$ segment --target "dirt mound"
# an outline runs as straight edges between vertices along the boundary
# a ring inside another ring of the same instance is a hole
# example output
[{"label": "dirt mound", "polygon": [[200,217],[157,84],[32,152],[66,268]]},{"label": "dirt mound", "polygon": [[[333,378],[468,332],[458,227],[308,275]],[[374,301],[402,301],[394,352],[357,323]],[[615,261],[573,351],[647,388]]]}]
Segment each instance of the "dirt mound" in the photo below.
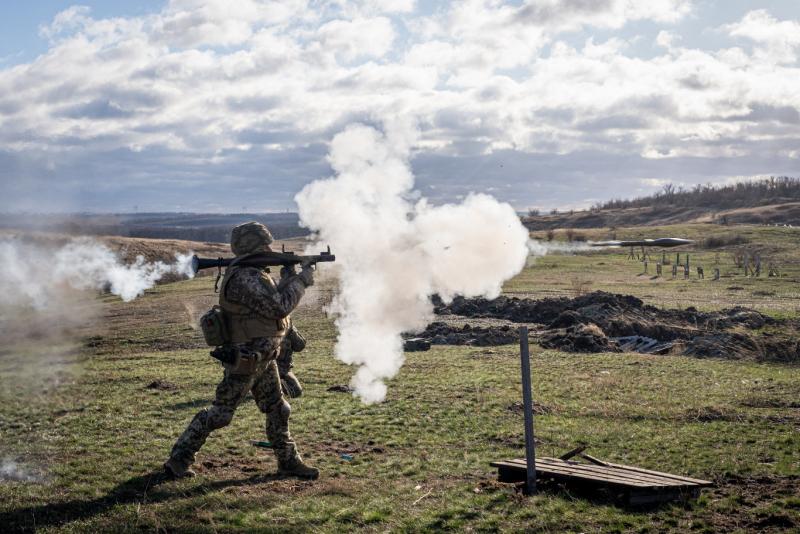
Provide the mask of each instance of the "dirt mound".
[{"label": "dirt mound", "polygon": [[717,312],[701,312],[692,307],[682,310],[663,310],[646,304],[636,297],[598,291],[571,299],[564,297],[535,300],[501,296],[493,300],[480,298],[472,299],[457,297],[448,305],[435,301],[435,311],[439,314],[452,314],[470,317],[492,317],[518,322],[545,324],[552,328],[561,328],[580,323],[596,322],[607,334],[614,336],[635,335],[647,335],[633,330],[618,321],[623,315],[625,319],[648,323],[662,323],[691,328],[730,328],[736,325],[743,325],[749,328],[758,328],[774,323],[773,319],[754,310],[739,307]]},{"label": "dirt mound", "polygon": [[413,351],[428,350],[431,345],[459,345],[482,346],[494,346],[515,343],[519,340],[517,331],[510,326],[506,325],[497,327],[486,327],[474,326],[467,324],[460,327],[442,322],[433,322],[427,326],[424,331],[408,335],[404,345],[405,351]]},{"label": "dirt mound", "polygon": [[552,330],[543,335],[538,343],[543,347],[555,349],[567,352],[592,353],[605,352],[619,352],[620,348],[615,341],[607,337],[603,331],[595,324],[576,324],[565,329],[558,329]]},{"label": "dirt mound", "polygon": [[[571,299],[565,297],[536,300],[502,296],[494,300],[457,298],[447,305],[435,298],[434,302],[436,314],[450,314],[474,318],[492,318],[521,323],[537,323],[547,327],[539,340],[543,346],[571,352],[616,352],[622,344],[629,350],[631,338],[646,340],[634,346],[649,348],[641,352],[675,352],[701,357],[747,358],[762,360],[800,361],[800,343],[796,342],[797,325],[788,321],[778,321],[755,310],[739,307],[713,312],[703,312],[691,307],[684,310],[665,310],[648,305],[636,297],[598,291]],[[761,332],[765,326],[773,327],[784,326],[787,335]]]}]

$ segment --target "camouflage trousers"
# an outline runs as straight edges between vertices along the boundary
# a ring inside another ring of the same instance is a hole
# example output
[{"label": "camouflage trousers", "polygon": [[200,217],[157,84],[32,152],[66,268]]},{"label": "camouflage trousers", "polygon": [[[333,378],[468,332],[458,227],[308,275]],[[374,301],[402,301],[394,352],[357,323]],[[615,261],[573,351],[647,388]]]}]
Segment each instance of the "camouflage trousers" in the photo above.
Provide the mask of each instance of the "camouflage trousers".
[{"label": "camouflage trousers", "polygon": [[296,445],[291,436],[288,426],[291,407],[282,395],[281,381],[275,359],[280,343],[276,340],[263,339],[238,346],[242,354],[257,358],[258,362],[252,372],[242,372],[238,369],[227,365],[222,380],[217,386],[215,398],[211,406],[198,412],[178,439],[172,449],[170,457],[187,468],[194,462],[196,455],[212,431],[225,427],[230,423],[237,408],[245,398],[248,392],[251,392],[260,411],[266,415],[266,434],[273,447],[279,466],[285,465],[295,458],[299,459]]}]

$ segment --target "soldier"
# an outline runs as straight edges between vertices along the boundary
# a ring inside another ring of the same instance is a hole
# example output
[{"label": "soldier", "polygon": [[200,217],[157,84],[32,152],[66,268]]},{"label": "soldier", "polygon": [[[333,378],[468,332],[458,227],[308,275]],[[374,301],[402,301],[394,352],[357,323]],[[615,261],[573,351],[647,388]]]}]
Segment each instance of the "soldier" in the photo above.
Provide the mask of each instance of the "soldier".
[{"label": "soldier", "polygon": [[[277,458],[279,474],[315,479],[319,474],[318,470],[304,463],[290,434],[288,424],[291,407],[284,398],[276,359],[291,324],[289,314],[297,306],[307,287],[313,285],[313,272],[310,266],[304,265],[298,274],[293,267],[283,267],[281,285],[277,286],[269,274],[255,267],[238,267],[234,261],[226,271],[219,292],[219,303],[230,319],[231,349],[239,352],[235,364],[225,364],[224,376],[218,386],[212,406],[197,413],[175,444],[164,466],[166,475],[177,478],[195,475],[190,468],[196,453],[202,446],[210,433],[229,424],[237,407],[251,391],[259,408],[266,416],[266,434]],[[230,247],[237,258],[254,253],[268,251],[273,239],[268,229],[260,223],[250,222],[233,228]]]}]

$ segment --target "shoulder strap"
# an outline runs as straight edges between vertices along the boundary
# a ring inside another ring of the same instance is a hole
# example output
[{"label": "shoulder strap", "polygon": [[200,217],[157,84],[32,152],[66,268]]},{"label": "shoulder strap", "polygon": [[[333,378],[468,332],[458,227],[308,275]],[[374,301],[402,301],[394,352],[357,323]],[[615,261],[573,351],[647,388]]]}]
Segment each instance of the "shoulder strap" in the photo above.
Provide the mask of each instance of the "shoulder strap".
[{"label": "shoulder strap", "polygon": [[215,292],[218,292],[217,287],[221,276],[223,279],[223,286],[222,291],[225,292],[226,281],[230,278],[227,276],[229,270],[237,265],[241,261],[251,255],[243,255],[237,257],[233,259],[226,269],[224,275],[223,274],[220,267],[218,271],[217,277],[215,283]]}]

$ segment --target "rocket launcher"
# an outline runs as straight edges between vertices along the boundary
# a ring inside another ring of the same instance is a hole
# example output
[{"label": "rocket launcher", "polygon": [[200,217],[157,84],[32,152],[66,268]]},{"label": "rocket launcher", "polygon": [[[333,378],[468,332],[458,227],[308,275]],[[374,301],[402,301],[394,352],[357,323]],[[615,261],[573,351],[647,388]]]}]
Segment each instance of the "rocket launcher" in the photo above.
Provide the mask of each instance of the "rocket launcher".
[{"label": "rocket launcher", "polygon": [[235,258],[200,258],[195,255],[192,259],[192,267],[195,273],[202,269],[227,267],[235,262],[236,266],[246,266],[262,268],[270,267],[298,265],[314,265],[321,262],[335,262],[335,255],[331,254],[329,246],[326,250],[317,255],[300,255],[293,252],[286,252],[284,248],[279,252],[270,251],[251,254]]}]

